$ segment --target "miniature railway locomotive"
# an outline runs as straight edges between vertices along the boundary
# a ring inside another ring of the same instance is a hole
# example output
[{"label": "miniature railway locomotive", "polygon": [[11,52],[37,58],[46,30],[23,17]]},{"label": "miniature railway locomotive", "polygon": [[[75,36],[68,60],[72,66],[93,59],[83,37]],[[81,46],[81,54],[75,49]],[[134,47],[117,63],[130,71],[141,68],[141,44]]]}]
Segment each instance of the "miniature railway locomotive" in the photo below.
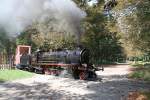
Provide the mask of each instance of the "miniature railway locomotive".
[{"label": "miniature railway locomotive", "polygon": [[31,48],[30,46],[26,46],[20,45],[17,47],[16,54],[16,58],[15,63],[17,68],[20,69],[24,69],[38,73],[52,74],[56,75],[60,75],[62,71],[62,70],[67,69],[75,79],[80,79],[85,80],[95,78],[97,77],[96,72],[95,74],[96,69],[93,65],[89,63],[89,50],[85,49],[81,49],[77,48],[76,50],[62,50],[52,51],[46,52],[38,50],[32,54],[31,53]]}]

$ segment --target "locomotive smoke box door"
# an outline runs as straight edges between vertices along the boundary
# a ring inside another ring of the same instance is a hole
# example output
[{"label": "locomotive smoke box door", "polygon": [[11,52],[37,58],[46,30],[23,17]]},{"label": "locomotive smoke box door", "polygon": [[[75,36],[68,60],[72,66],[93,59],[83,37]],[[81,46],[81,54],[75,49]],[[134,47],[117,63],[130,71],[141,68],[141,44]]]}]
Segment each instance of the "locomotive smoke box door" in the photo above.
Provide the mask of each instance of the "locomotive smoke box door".
[{"label": "locomotive smoke box door", "polygon": [[15,63],[16,65],[20,64],[20,58],[23,54],[27,54],[30,55],[31,53],[31,46],[22,45],[18,45],[16,49]]}]

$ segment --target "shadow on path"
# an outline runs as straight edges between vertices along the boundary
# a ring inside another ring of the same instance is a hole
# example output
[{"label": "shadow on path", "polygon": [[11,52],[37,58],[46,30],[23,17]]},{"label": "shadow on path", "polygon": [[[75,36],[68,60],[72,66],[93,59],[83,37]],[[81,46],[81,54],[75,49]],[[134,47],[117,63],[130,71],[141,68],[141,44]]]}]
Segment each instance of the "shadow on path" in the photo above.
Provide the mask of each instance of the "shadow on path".
[{"label": "shadow on path", "polygon": [[[33,80],[35,80],[29,84],[25,84],[26,82],[31,80],[27,79],[23,80],[25,81],[17,82],[10,82],[0,83],[0,99],[9,100],[123,100],[127,97],[129,92],[136,91],[150,91],[150,83],[149,83],[142,81],[131,80],[127,78],[126,77],[126,72],[122,73],[118,73],[120,72],[120,67],[119,66],[119,70],[113,69],[113,70],[112,74],[106,74],[111,72],[107,69],[105,74],[100,74],[98,75],[99,79],[103,78],[102,79],[101,81],[88,81],[76,80],[65,78],[52,77],[44,75],[39,76],[38,74]],[[123,72],[122,68],[121,72]],[[104,72],[99,72],[102,73]],[[113,74],[115,73],[116,75]],[[35,79],[37,78],[38,80]]]}]

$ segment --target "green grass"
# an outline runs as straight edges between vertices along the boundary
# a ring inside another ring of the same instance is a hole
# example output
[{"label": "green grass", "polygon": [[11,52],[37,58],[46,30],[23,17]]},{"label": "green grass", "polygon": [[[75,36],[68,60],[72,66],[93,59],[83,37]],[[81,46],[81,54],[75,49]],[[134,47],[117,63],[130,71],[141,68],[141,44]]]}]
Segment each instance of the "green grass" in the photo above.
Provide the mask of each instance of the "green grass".
[{"label": "green grass", "polygon": [[25,71],[17,70],[0,70],[0,82],[8,81],[12,81],[13,80],[25,78],[31,77],[35,74]]},{"label": "green grass", "polygon": [[129,73],[129,78],[138,79],[145,80],[146,81],[150,81],[150,64],[148,63],[136,63],[131,65],[134,66],[135,70],[130,74]]},{"label": "green grass", "polygon": [[143,69],[132,72],[134,73],[129,74],[129,76],[130,78],[139,79],[147,81],[150,81],[150,68],[148,69]]},{"label": "green grass", "polygon": [[143,67],[147,67],[145,66],[150,67],[150,62],[145,62],[139,61],[137,62],[132,63],[130,64],[134,67],[141,67],[139,68]]}]

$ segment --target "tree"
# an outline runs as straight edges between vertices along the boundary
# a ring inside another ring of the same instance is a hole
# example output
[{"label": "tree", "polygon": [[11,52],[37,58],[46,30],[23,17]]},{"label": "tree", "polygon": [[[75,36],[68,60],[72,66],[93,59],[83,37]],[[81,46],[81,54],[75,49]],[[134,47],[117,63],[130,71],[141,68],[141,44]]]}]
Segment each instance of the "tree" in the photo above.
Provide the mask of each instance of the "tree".
[{"label": "tree", "polygon": [[[34,24],[30,26],[25,30],[17,37],[17,42],[16,40],[17,45],[28,45],[32,46],[32,51],[34,51],[38,49],[41,49],[47,51],[51,49],[56,49],[63,48],[61,49],[65,48],[72,49],[76,46],[76,39],[75,35],[69,34],[71,33],[64,32],[60,32],[54,31],[50,29],[45,29],[47,26],[46,22],[45,24],[41,23],[34,23]],[[38,27],[41,26],[40,28]]]},{"label": "tree", "polygon": [[15,43],[12,38],[11,40],[10,38],[3,29],[0,29],[0,57],[2,54],[3,58],[2,58],[4,62],[1,63],[6,63],[10,60],[8,58],[13,54],[15,53]]},{"label": "tree", "polygon": [[107,16],[105,16],[103,12],[104,10],[104,1],[100,1],[96,4],[98,5],[88,6],[88,4],[84,2],[84,6],[81,6],[82,3],[80,2],[79,4],[79,0],[77,0],[80,7],[82,7],[82,9],[84,9],[87,14],[87,15],[84,21],[83,22],[83,26],[85,30],[84,36],[83,34],[82,37],[82,44],[86,46],[86,47],[90,49],[91,53],[91,59],[96,63],[102,63],[110,61],[112,62],[115,58],[119,57],[123,57],[124,56],[122,52],[122,47],[120,45],[119,38],[117,37],[116,30],[114,31],[110,31],[110,29],[108,27],[108,21]]},{"label": "tree", "polygon": [[16,37],[16,45],[27,45],[32,46],[32,50],[35,51],[37,48],[37,46],[32,39],[32,36],[36,34],[38,34],[38,33],[37,29],[33,26],[32,25],[28,27],[21,33],[19,33],[21,34]]},{"label": "tree", "polygon": [[50,32],[46,34],[44,34],[44,35],[40,33],[33,35],[32,34],[32,38],[33,42],[37,45],[37,47],[47,51],[48,50],[52,49],[56,49],[63,48],[61,49],[65,48],[72,49],[75,47],[76,43],[75,40],[76,42],[75,36],[70,34],[67,35],[65,32]]},{"label": "tree", "polygon": [[131,0],[125,1],[120,1],[116,8],[115,7],[116,12],[119,12],[124,13],[118,17],[117,20],[116,26],[119,28],[119,34],[121,38],[121,42],[123,43],[123,47],[125,48],[125,51],[128,56],[133,56],[137,55],[137,56],[142,54],[145,53],[149,53],[150,51],[150,40],[149,42],[150,34],[149,28],[150,26],[150,16],[149,18],[150,13],[149,10],[150,4],[149,0],[138,0],[140,1],[133,0]]}]

